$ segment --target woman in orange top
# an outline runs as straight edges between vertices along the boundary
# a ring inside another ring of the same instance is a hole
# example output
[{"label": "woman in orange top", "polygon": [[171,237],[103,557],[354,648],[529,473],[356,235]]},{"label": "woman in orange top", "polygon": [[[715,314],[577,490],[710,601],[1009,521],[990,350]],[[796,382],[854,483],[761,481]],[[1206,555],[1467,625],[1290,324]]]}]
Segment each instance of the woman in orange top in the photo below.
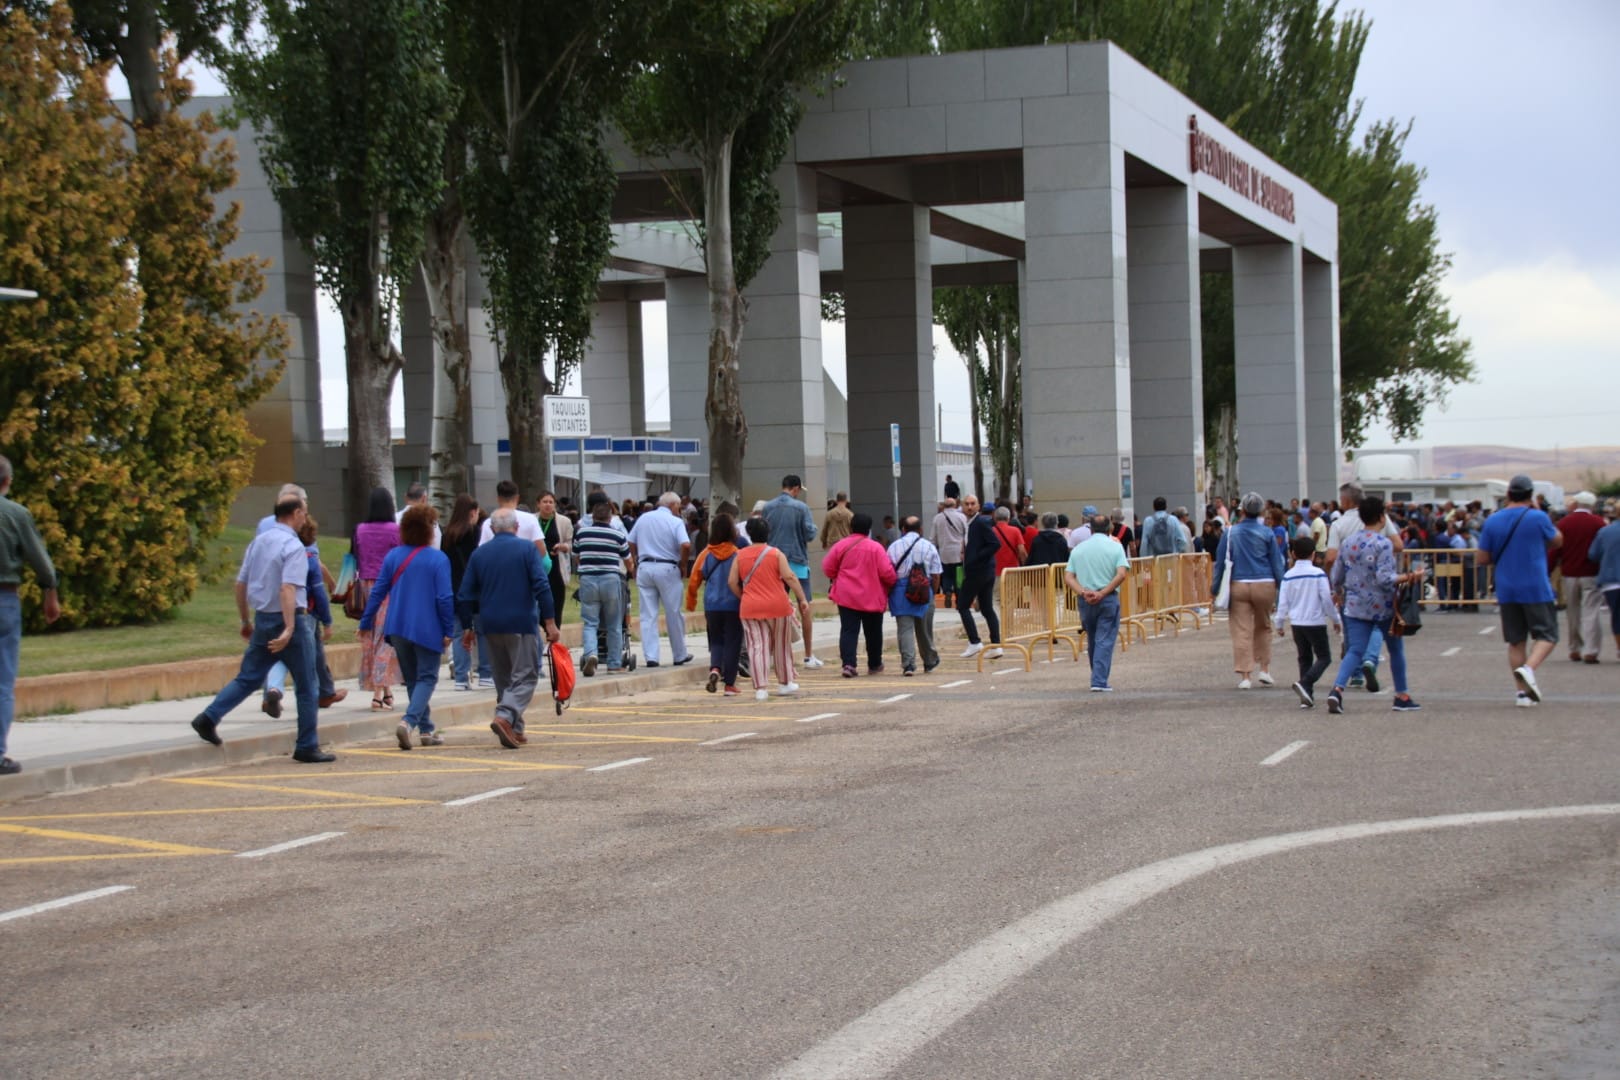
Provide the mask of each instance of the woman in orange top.
[{"label": "woman in orange top", "polygon": [[[770,530],[764,518],[750,518],[745,526],[751,545],[736,554],[731,564],[728,581],[731,591],[740,598],[740,613],[756,700],[764,700],[769,696],[765,687],[767,666],[774,662],[779,683],[778,694],[797,693],[790,622],[796,613],[808,614],[808,603],[797,576],[784,554],[766,543]],[[788,594],[793,595],[795,603],[789,603]]]}]

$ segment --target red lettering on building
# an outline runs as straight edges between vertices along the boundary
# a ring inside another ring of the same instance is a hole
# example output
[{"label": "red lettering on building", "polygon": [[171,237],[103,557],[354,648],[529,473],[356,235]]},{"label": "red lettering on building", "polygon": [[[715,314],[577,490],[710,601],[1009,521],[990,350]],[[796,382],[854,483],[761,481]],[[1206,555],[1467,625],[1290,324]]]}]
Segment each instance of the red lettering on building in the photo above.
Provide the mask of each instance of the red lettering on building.
[{"label": "red lettering on building", "polygon": [[1197,116],[1189,116],[1189,159],[1191,172],[1204,173],[1277,216],[1291,223],[1295,222],[1295,196],[1291,189],[1279,183],[1235,154],[1218,141],[1198,129]]}]

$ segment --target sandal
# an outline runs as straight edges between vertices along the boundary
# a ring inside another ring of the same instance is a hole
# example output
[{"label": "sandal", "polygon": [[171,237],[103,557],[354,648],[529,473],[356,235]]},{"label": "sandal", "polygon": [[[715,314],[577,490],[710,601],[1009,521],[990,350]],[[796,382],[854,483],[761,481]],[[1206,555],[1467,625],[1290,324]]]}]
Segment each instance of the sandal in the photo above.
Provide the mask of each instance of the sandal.
[{"label": "sandal", "polygon": [[386,710],[387,706],[382,698],[374,697],[371,702],[371,709],[374,711],[382,711]]},{"label": "sandal", "polygon": [[387,709],[392,709],[395,705],[393,696],[390,691],[385,691],[382,699],[384,707]]}]

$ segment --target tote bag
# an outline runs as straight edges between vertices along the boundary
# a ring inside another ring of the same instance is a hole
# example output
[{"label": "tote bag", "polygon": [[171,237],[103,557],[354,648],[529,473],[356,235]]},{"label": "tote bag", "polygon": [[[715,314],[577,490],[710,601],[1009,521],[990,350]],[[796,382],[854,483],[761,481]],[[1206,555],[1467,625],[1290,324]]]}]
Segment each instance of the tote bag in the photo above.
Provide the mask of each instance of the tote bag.
[{"label": "tote bag", "polygon": [[1232,530],[1227,530],[1225,537],[1226,553],[1221,587],[1213,603],[1214,610],[1229,611],[1231,595],[1233,568],[1232,550],[1235,542]]}]

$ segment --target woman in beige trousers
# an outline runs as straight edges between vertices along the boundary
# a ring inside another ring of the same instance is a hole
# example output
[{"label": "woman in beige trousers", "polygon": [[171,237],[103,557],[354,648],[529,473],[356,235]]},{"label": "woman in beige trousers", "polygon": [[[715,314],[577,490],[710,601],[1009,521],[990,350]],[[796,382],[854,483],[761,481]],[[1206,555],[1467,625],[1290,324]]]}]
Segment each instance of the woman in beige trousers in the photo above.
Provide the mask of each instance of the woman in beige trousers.
[{"label": "woman in beige trousers", "polygon": [[1259,494],[1250,492],[1241,501],[1243,519],[1224,532],[1215,555],[1212,595],[1219,594],[1229,558],[1232,578],[1230,590],[1229,627],[1233,645],[1234,667],[1242,691],[1250,688],[1253,680],[1268,686],[1274,682],[1269,672],[1271,653],[1271,616],[1276,603],[1278,586],[1285,570],[1282,552],[1271,529],[1262,521],[1266,505]]}]

